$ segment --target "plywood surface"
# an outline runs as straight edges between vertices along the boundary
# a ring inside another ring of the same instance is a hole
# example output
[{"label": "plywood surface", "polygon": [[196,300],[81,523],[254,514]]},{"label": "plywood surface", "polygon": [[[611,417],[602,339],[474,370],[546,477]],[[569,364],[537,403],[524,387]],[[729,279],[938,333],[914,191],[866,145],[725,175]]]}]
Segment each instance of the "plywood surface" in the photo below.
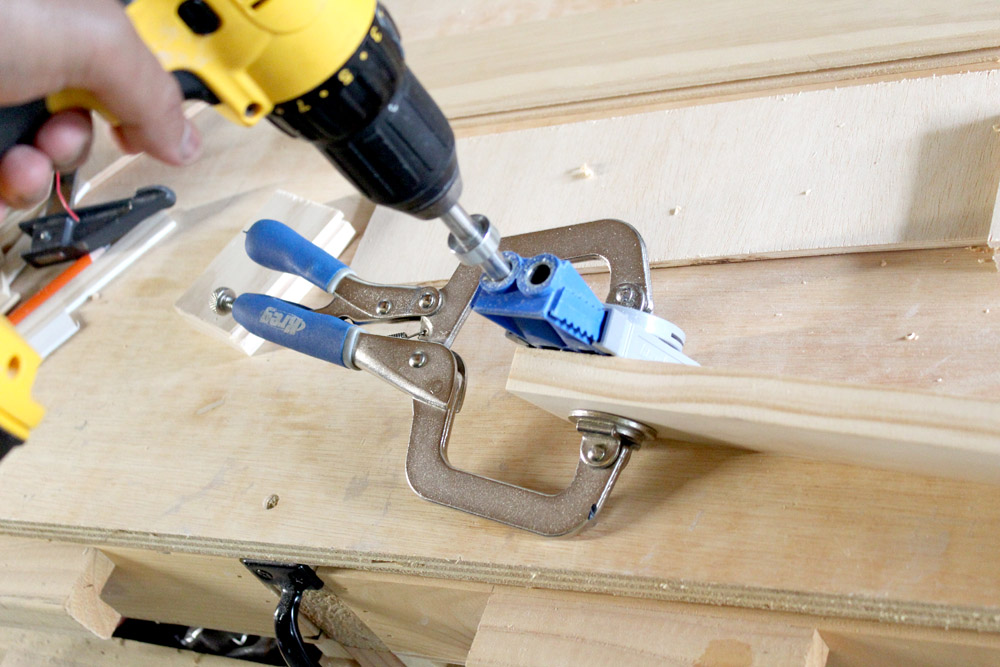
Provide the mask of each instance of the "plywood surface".
[{"label": "plywood surface", "polygon": [[[1000,169],[1000,74],[979,72],[727,102],[460,139],[459,152],[465,185],[464,207],[488,215],[504,236],[561,226],[587,219],[616,218],[632,223],[644,236],[653,266],[699,263],[721,258],[802,255],[879,247],[936,247],[987,243]],[[380,207],[373,216],[353,263],[360,276],[389,283],[446,279],[458,262],[448,253],[447,231],[438,221],[415,221],[402,214]],[[584,178],[579,170],[585,164],[592,175]]]},{"label": "plywood surface", "polygon": [[[692,3],[681,0],[663,0],[624,4],[608,2],[561,2],[521,3],[505,11],[476,4],[460,8],[449,2],[437,9],[388,8],[400,16],[409,62],[452,118],[594,100],[606,100],[608,109],[623,103],[621,96],[668,91],[734,81],[750,85],[771,76],[804,73],[818,80],[842,79],[851,66],[864,66],[872,71],[956,52],[976,62],[975,51],[999,46],[996,8],[984,0],[953,2],[929,0],[868,3],[855,0],[837,0],[818,7],[808,2],[792,5],[776,0],[748,3],[726,0]],[[465,33],[440,37],[441,32],[458,33],[448,23],[462,19],[465,8]],[[407,23],[416,25],[413,36],[428,38],[409,40]]]},{"label": "plywood surface", "polygon": [[[175,235],[88,307],[88,324],[75,340],[48,360],[35,390],[50,412],[28,446],[17,449],[0,465],[0,530],[123,546],[297,560],[311,563],[698,601],[993,629],[1000,574],[982,561],[1000,547],[1000,491],[994,487],[693,446],[646,447],[629,466],[599,523],[572,540],[545,540],[421,501],[407,487],[402,470],[411,410],[406,400],[376,379],[283,351],[249,359],[192,331],[170,306],[234,231],[217,232],[231,223],[225,213]],[[926,387],[956,394],[998,396],[1000,376],[994,360],[1000,299],[993,270],[976,251],[959,249],[687,267],[653,272],[657,310],[688,330],[689,352],[703,363],[812,377]],[[470,390],[452,436],[452,460],[462,468],[551,491],[565,485],[576,462],[578,441],[570,426],[503,392],[514,350],[489,323],[472,318],[456,344],[470,371]],[[921,333],[915,342],[901,339],[910,330]],[[272,493],[280,500],[271,510],[264,507]]]}]

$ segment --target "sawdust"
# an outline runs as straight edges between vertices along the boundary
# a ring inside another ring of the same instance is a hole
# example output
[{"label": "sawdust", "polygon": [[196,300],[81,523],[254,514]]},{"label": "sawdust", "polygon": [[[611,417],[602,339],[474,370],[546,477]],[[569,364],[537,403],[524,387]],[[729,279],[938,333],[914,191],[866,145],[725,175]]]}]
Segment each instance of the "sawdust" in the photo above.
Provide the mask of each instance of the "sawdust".
[{"label": "sawdust", "polygon": [[914,341],[919,339],[919,335],[915,332],[911,332],[902,337],[903,340],[910,341]]},{"label": "sawdust", "polygon": [[276,494],[270,494],[264,501],[263,506],[265,510],[270,510],[277,506],[280,497]]},{"label": "sawdust", "polygon": [[569,173],[574,177],[580,179],[592,179],[595,175],[593,168],[588,163],[584,163],[579,167]]}]

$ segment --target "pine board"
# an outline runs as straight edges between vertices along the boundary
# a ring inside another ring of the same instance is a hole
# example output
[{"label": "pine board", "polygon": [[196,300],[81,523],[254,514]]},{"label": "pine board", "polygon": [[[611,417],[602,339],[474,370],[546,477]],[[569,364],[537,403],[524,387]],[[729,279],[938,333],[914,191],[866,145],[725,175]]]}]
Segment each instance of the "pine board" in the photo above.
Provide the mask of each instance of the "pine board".
[{"label": "pine board", "polygon": [[[464,207],[486,213],[505,236],[606,217],[625,220],[641,231],[654,266],[767,256],[806,255],[860,249],[984,244],[988,235],[1000,170],[1000,134],[992,129],[1000,110],[1000,74],[982,72],[745,100],[468,138],[458,141],[465,185]],[[374,214],[354,260],[355,269],[368,279],[389,282],[420,282],[447,278],[458,262],[448,253],[445,228],[439,221],[418,221],[381,207]],[[585,163],[595,171],[591,179],[573,173]]]},{"label": "pine board", "polygon": [[506,390],[559,417],[567,418],[573,410],[584,409],[616,414],[655,428],[659,438],[735,446],[765,452],[989,483],[1000,484],[1000,401],[986,401],[877,387],[813,381],[727,370],[686,367],[628,359],[579,355],[523,348],[516,352]]},{"label": "pine board", "polygon": [[[586,1],[582,6],[596,11],[573,11],[554,3],[521,9],[521,15],[510,17],[490,5],[491,22],[480,19],[485,10],[473,6],[466,12],[468,32],[414,40],[408,39],[406,8],[401,9],[402,31],[409,64],[452,118],[602,100],[606,109],[629,103],[625,98],[738,81],[750,86],[774,76],[805,73],[807,81],[836,81],[895,68],[926,67],[922,59],[957,53],[968,62],[993,59],[975,52],[1000,46],[1000,19],[988,1],[902,0],[875,3],[852,0],[835,0],[818,8],[810,3],[789,4],[780,0],[759,0],[751,3],[723,0],[693,3],[682,0],[658,0],[617,6]],[[446,6],[439,9],[422,11],[435,31],[452,32],[447,23],[457,17]]]},{"label": "pine board", "polygon": [[666,611],[650,603],[632,600],[596,600],[587,596],[499,590],[490,597],[466,662],[471,667],[522,667],[568,664],[590,667],[619,663],[631,665],[700,665],[718,667],[741,665],[770,665],[776,667],[823,667],[827,661],[828,650],[816,630],[806,627],[718,618]]}]

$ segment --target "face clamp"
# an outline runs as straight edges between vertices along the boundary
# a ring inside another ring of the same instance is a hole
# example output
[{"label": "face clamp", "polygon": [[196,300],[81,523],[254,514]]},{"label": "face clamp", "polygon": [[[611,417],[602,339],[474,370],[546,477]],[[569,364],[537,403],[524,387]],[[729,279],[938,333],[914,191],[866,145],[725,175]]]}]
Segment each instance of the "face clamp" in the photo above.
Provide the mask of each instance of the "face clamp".
[{"label": "face clamp", "polygon": [[[581,411],[569,415],[582,435],[580,460],[571,484],[561,492],[549,495],[454,468],[449,462],[447,452],[452,421],[461,408],[466,379],[464,363],[450,348],[465,319],[481,282],[477,267],[461,265],[442,289],[380,285],[359,280],[347,266],[326,255],[323,270],[316,270],[319,249],[291,245],[273,221],[260,221],[247,234],[247,251],[255,261],[271,268],[298,273],[335,295],[326,307],[311,310],[270,297],[225,293],[218,306],[231,309],[238,322],[258,336],[349,368],[364,369],[412,396],[413,417],[406,460],[406,473],[409,486],[424,499],[546,536],[561,536],[577,531],[598,515],[633,450],[657,435],[643,424],[609,414]],[[568,261],[604,260],[611,270],[611,286],[606,302],[643,315],[652,311],[648,260],[643,239],[633,227],[621,221],[608,219],[504,238],[500,249],[528,257],[543,252]],[[411,338],[374,335],[338,318],[348,318],[357,324],[379,321],[419,320],[420,333]],[[286,333],[296,328],[322,339],[322,347]],[[287,250],[279,259],[274,252],[278,246]],[[310,263],[288,261],[308,256]]]}]

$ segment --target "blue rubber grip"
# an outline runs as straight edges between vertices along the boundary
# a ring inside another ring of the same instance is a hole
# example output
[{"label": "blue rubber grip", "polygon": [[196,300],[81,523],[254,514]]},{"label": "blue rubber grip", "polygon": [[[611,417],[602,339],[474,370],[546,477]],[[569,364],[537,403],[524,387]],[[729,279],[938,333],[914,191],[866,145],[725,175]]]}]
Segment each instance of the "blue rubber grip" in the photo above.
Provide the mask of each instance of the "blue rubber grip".
[{"label": "blue rubber grip", "polygon": [[312,243],[287,226],[275,220],[263,219],[256,222],[246,233],[245,248],[248,256],[256,263],[267,268],[300,276],[322,289],[326,290],[339,272],[351,273],[351,268]]},{"label": "blue rubber grip", "polygon": [[357,333],[351,330],[361,331],[359,327],[329,315],[320,314],[277,298],[259,294],[248,293],[241,295],[234,300],[232,313],[235,320],[253,334],[287,348],[348,368],[344,358],[345,346],[352,350]]}]

